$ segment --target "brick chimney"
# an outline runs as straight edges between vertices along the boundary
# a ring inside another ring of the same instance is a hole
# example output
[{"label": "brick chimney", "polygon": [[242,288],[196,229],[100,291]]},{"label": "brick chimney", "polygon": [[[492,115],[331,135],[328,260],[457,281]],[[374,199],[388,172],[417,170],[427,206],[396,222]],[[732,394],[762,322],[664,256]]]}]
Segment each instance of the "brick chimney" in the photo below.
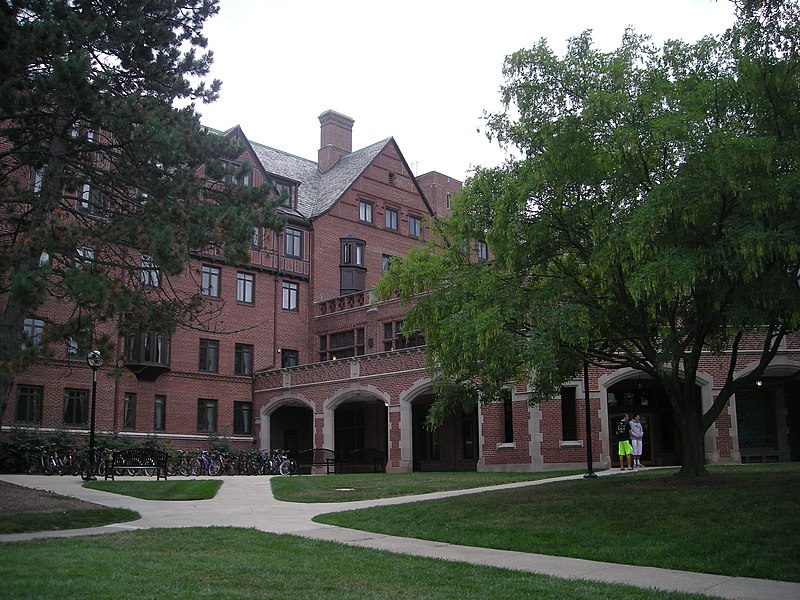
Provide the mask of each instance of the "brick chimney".
[{"label": "brick chimney", "polygon": [[354,119],[328,109],[319,116],[321,127],[321,144],[318,153],[318,168],[320,172],[324,173],[331,169],[342,156],[352,152],[352,128],[354,123]]}]

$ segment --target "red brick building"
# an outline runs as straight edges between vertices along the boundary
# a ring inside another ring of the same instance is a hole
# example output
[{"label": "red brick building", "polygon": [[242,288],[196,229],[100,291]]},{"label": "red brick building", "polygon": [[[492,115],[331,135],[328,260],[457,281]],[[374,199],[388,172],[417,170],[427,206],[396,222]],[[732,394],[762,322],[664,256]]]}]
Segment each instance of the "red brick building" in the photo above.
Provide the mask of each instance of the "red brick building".
[{"label": "red brick building", "polygon": [[[435,171],[415,178],[393,137],[352,151],[352,119],[331,110],[320,115],[321,141],[316,162],[249,141],[239,126],[223,134],[240,138],[245,149],[238,160],[254,167],[246,186],[271,180],[283,194],[287,226],[280,234],[254,229],[249,263],[229,266],[211,251],[195,253],[180,285],[200,290],[214,316],[204,327],[174,333],[144,332],[136,338],[118,340],[119,368],[101,368],[97,388],[97,430],[138,438],[159,437],[185,449],[206,446],[210,434],[228,437],[237,445],[287,449],[330,448],[342,455],[364,447],[385,452],[387,471],[438,470],[550,470],[586,465],[585,391],[582,376],[565,383],[560,398],[530,408],[524,387],[510,389],[506,398],[466,414],[452,416],[435,432],[423,427],[433,395],[431,379],[423,364],[424,338],[403,339],[399,333],[404,311],[397,302],[372,303],[369,291],[392,260],[429,237],[429,219],[447,212],[462,183]],[[800,385],[771,383],[771,378],[800,370],[800,337],[791,335],[761,385],[733,400],[705,436],[709,462],[800,460]],[[635,372],[591,369],[588,389],[594,465],[607,466],[615,459],[610,426],[621,412],[640,412],[646,431],[643,460],[648,464],[678,464],[680,441],[668,402]],[[66,352],[19,375],[2,426],[68,430],[86,434],[86,404],[93,379],[84,359]],[[726,360],[708,355],[696,385],[705,406],[711,403],[725,374]],[[45,315],[31,315],[25,325],[34,331]],[[67,309],[48,305],[48,317]],[[751,368],[743,360],[741,374]]]}]

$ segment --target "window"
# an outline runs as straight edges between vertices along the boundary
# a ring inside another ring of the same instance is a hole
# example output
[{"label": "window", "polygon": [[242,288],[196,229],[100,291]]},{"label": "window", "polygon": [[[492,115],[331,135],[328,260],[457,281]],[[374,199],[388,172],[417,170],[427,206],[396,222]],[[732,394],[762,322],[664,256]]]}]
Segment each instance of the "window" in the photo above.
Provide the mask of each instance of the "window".
[{"label": "window", "polygon": [[123,408],[123,421],[122,425],[123,429],[135,429],[136,423],[136,394],[131,393],[127,393],[124,395]]},{"label": "window", "polygon": [[154,403],[154,431],[165,431],[166,417],[166,396],[162,395],[156,395]]},{"label": "window", "polygon": [[365,354],[364,339],[364,328],[344,331],[320,336],[320,350],[319,357],[320,361],[334,360],[361,355]]},{"label": "window", "polygon": [[199,347],[199,370],[202,372],[218,372],[218,340],[201,339]]},{"label": "window", "polygon": [[302,244],[303,236],[302,231],[295,229],[287,228],[284,235],[285,241],[285,253],[287,256],[301,258],[302,256]]},{"label": "window", "polygon": [[43,388],[38,386],[18,386],[17,395],[16,421],[20,422],[41,424]]},{"label": "window", "polygon": [[248,273],[238,272],[237,275],[237,294],[236,298],[238,302],[253,304],[254,300],[254,275]]},{"label": "window", "polygon": [[281,349],[281,367],[284,368],[293,367],[299,365],[299,358],[297,350],[285,349]]},{"label": "window", "polygon": [[[41,339],[45,323],[43,320],[30,317],[24,319],[23,334],[34,348],[41,344]],[[27,348],[27,343],[23,341],[23,348]]]},{"label": "window", "polygon": [[561,406],[562,428],[562,441],[573,441],[578,439],[577,432],[577,414],[576,387],[561,387]]},{"label": "window", "polygon": [[398,227],[398,210],[390,208],[386,208],[385,213],[385,228],[397,231]]},{"label": "window", "polygon": [[447,209],[451,209],[451,193],[449,192],[447,192],[446,197],[446,205]]},{"label": "window", "polygon": [[32,169],[30,173],[30,189],[35,193],[41,192],[43,173],[42,169]]},{"label": "window", "polygon": [[359,219],[363,222],[373,224],[373,204],[360,199],[359,204]]},{"label": "window", "polygon": [[424,335],[418,330],[406,338],[403,334],[402,329],[402,321],[384,322],[384,350],[388,351],[414,347],[425,345]]},{"label": "window", "polygon": [[236,375],[253,375],[253,356],[254,346],[247,344],[235,344],[235,360],[234,371]]},{"label": "window", "polygon": [[67,353],[69,358],[86,358],[88,354],[88,348],[81,341],[88,338],[88,331],[80,339],[73,337],[68,337],[66,341],[67,345]]},{"label": "window", "polygon": [[79,208],[90,214],[100,215],[106,212],[107,199],[105,195],[96,187],[87,182],[81,185],[80,192]]},{"label": "window", "polygon": [[210,266],[203,266],[201,270],[201,294],[204,296],[217,298],[220,297],[220,282],[221,272],[219,268]]},{"label": "window", "polygon": [[511,443],[514,441],[513,420],[513,412],[512,395],[510,389],[506,389],[501,392],[501,399],[503,403],[504,427],[504,437],[503,439],[505,443]]},{"label": "window", "polygon": [[166,333],[155,331],[145,331],[132,333],[126,337],[126,346],[125,350],[126,362],[133,364],[149,364],[163,366],[169,366],[170,350],[170,338]]},{"label": "window", "polygon": [[388,180],[390,185],[394,185],[395,183],[395,173],[391,172],[389,172],[388,175]]},{"label": "window", "polygon": [[157,288],[160,286],[160,272],[158,266],[153,262],[152,258],[148,255],[143,254],[141,258],[141,283],[145,286]]},{"label": "window", "polygon": [[411,238],[420,239],[422,236],[422,221],[420,217],[414,216],[409,216],[409,235]]},{"label": "window", "polygon": [[251,434],[252,410],[252,402],[234,402],[234,412],[233,433],[247,435]]},{"label": "window", "polygon": [[261,249],[263,244],[263,239],[262,228],[258,226],[254,226],[251,241],[251,247],[257,249]]},{"label": "window", "polygon": [[296,185],[284,182],[275,182],[274,189],[278,196],[280,205],[283,206],[293,207],[295,203],[294,201],[296,194]]},{"label": "window", "polygon": [[87,403],[88,394],[87,390],[79,389],[64,389],[64,415],[63,420],[65,425],[77,425],[81,426],[85,424],[87,420]]},{"label": "window", "polygon": [[299,288],[298,284],[293,282],[283,281],[282,286],[282,309],[296,311],[298,310],[298,292]]},{"label": "window", "polygon": [[441,446],[440,441],[440,429],[438,428],[431,430],[425,429],[425,437],[424,458],[430,460],[440,460],[441,456],[440,450]]},{"label": "window", "polygon": [[391,262],[392,257],[388,255],[382,255],[382,273],[386,273],[389,270]]},{"label": "window", "polygon": [[354,238],[344,238],[340,241],[342,250],[341,259],[341,265],[351,265],[364,266],[364,255],[365,241]]},{"label": "window", "polygon": [[76,249],[76,266],[83,266],[90,267],[94,262],[95,257],[95,253],[93,248],[89,246],[81,246]]},{"label": "window", "polygon": [[476,251],[478,259],[485,260],[488,258],[488,251],[487,244],[482,241],[478,241],[476,245]]},{"label": "window", "polygon": [[474,413],[470,414],[461,414],[462,436],[462,455],[463,459],[472,459],[476,458],[477,438],[477,421]]},{"label": "window", "polygon": [[209,399],[199,399],[197,406],[197,432],[213,433],[217,433],[217,401]]}]

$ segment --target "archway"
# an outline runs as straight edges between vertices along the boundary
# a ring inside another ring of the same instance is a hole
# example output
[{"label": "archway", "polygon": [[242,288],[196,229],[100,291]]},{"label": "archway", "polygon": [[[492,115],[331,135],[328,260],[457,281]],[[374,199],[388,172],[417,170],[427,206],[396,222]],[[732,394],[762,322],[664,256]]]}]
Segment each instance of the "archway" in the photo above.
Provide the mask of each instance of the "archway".
[{"label": "archway", "polygon": [[376,398],[369,394],[352,394],[333,407],[333,449],[336,453],[337,458],[349,456],[353,451],[366,449],[379,450],[388,458],[388,423],[386,402],[381,398]]},{"label": "archway", "polygon": [[314,431],[314,411],[308,404],[299,399],[287,398],[276,402],[261,410],[261,427],[260,446],[261,450],[272,449],[286,449],[292,456],[296,456],[300,451],[313,447]]},{"label": "archway", "polygon": [[[611,385],[607,393],[607,407],[609,444],[611,464],[618,465],[617,445],[613,427],[625,412],[632,418],[635,414],[639,414],[645,431],[643,442],[642,464],[652,466],[679,465],[681,461],[680,435],[671,405],[665,393],[652,379],[644,377],[636,372],[632,372],[628,377]],[[696,387],[699,401],[700,389]]]},{"label": "archway", "polygon": [[779,462],[800,460],[800,380],[791,377],[800,369],[800,364],[794,363],[775,361],[762,378],[752,385],[736,393],[735,398],[736,429],[740,456],[743,463]]},{"label": "archway", "polygon": [[479,456],[478,413],[477,407],[470,413],[448,414],[442,424],[434,430],[429,430],[426,426],[426,418],[436,396],[430,391],[415,397],[411,402],[413,471],[431,472],[436,471],[476,471]]}]

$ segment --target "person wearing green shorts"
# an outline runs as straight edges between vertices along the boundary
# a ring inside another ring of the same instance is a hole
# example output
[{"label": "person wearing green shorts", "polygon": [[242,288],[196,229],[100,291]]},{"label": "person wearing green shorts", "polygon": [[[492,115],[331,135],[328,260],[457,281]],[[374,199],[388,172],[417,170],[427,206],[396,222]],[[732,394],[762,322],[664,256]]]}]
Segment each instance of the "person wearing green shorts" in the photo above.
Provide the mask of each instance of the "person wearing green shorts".
[{"label": "person wearing green shorts", "polygon": [[631,429],[627,414],[624,414],[621,419],[617,422],[615,429],[616,438],[618,442],[618,452],[620,463],[620,469],[625,471],[626,467],[624,466],[625,456],[627,459],[627,469],[633,470],[632,461],[633,449],[630,442],[630,433]]}]

